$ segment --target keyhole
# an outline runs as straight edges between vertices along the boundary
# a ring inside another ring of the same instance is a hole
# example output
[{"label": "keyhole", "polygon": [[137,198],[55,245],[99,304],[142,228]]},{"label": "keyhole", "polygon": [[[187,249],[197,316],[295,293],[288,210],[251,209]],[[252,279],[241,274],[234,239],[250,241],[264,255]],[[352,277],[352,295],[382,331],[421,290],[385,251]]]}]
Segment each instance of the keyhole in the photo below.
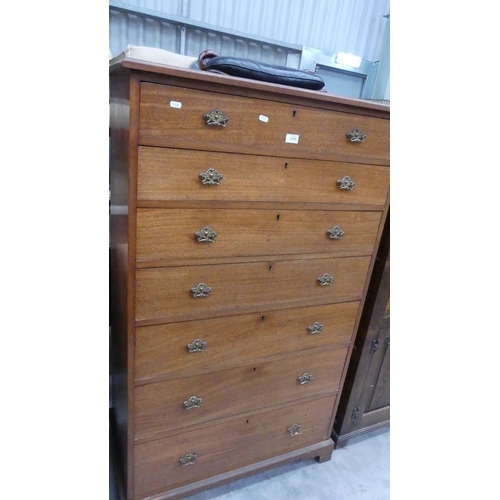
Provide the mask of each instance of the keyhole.
[{"label": "keyhole", "polygon": [[271,271],[272,269],[272,265],[269,265],[268,270]]},{"label": "keyhole", "polygon": [[265,320],[265,316],[262,316],[261,319],[261,321],[264,321]]},{"label": "keyhole", "polygon": [[280,216],[279,213],[276,217],[276,220],[279,221],[280,220]]},{"label": "keyhole", "polygon": [[285,170],[288,166],[288,163],[286,162],[284,166]]},{"label": "keyhole", "polygon": [[296,115],[296,110],[293,110],[293,117],[297,116]]},{"label": "keyhole", "polygon": [[253,371],[256,371],[256,367],[255,368],[254,366]]},{"label": "keyhole", "polygon": [[247,425],[249,422],[249,420],[246,420]]}]

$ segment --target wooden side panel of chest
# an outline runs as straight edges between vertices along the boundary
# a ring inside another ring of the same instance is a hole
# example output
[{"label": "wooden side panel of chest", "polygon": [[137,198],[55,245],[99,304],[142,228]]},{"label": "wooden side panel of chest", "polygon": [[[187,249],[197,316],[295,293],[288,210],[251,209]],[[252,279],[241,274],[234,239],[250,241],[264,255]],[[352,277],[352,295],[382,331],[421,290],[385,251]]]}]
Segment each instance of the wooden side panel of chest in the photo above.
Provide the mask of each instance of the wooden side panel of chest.
[{"label": "wooden side panel of chest", "polygon": [[356,102],[312,92],[213,75],[125,61],[111,71],[111,307],[113,350],[113,409],[118,430],[127,500],[178,498],[287,461],[310,458],[328,460],[334,447],[330,434],[382,228],[387,212],[389,188],[389,115],[385,106]]}]

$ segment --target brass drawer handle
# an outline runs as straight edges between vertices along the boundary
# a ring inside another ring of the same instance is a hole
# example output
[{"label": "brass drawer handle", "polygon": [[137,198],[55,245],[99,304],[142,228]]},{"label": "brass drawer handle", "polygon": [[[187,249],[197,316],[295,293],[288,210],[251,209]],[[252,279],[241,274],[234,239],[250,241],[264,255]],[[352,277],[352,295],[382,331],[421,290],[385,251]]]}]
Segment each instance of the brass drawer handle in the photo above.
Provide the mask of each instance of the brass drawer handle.
[{"label": "brass drawer handle", "polygon": [[214,168],[210,167],[207,171],[203,173],[203,172],[199,174],[199,177],[202,182],[202,184],[207,185],[220,185],[223,178],[223,176],[217,172]]},{"label": "brass drawer handle", "polygon": [[203,297],[207,297],[210,295],[212,288],[207,285],[204,283],[199,283],[199,284],[192,288],[191,289],[191,294],[192,292],[194,298]]},{"label": "brass drawer handle", "polygon": [[203,117],[208,125],[212,125],[226,127],[229,120],[229,117],[225,116],[220,110],[213,110],[210,112],[205,114]]},{"label": "brass drawer handle", "polygon": [[202,398],[200,398],[196,396],[191,396],[188,400],[184,401],[183,404],[186,409],[186,410],[190,410],[194,408],[199,408],[203,402]]},{"label": "brass drawer handle", "polygon": [[321,323],[317,322],[316,322],[312,325],[307,328],[311,335],[317,334],[323,331],[324,327]]},{"label": "brass drawer handle", "polygon": [[350,176],[345,176],[341,179],[337,180],[337,185],[343,190],[353,190],[354,186],[355,186],[355,182],[351,180]]},{"label": "brass drawer handle", "polygon": [[186,466],[194,464],[198,458],[196,454],[191,453],[187,453],[183,458],[182,456],[179,460],[182,466]]},{"label": "brass drawer handle", "polygon": [[363,133],[360,128],[356,128],[347,134],[348,139],[352,142],[358,143],[362,143],[364,142],[366,138],[366,134]]},{"label": "brass drawer handle", "polygon": [[309,383],[313,380],[313,376],[307,372],[297,378],[298,382],[302,385]]},{"label": "brass drawer handle", "polygon": [[326,273],[321,276],[317,278],[318,283],[319,281],[320,286],[330,286],[334,280],[334,278],[330,275],[327,273]]},{"label": "brass drawer handle", "polygon": [[294,436],[302,434],[302,428],[300,424],[293,424],[292,426],[288,428],[288,432],[290,432],[291,436]]},{"label": "brass drawer handle", "polygon": [[328,230],[327,229],[327,233],[330,238],[335,240],[342,239],[342,238],[345,233],[340,227],[341,226],[335,226]]},{"label": "brass drawer handle", "polygon": [[218,233],[213,230],[208,226],[206,226],[199,231],[195,233],[195,236],[198,242],[215,242]]},{"label": "brass drawer handle", "polygon": [[208,344],[200,339],[194,339],[192,343],[188,344],[187,343],[187,348],[189,352],[189,353],[200,352],[204,351]]}]

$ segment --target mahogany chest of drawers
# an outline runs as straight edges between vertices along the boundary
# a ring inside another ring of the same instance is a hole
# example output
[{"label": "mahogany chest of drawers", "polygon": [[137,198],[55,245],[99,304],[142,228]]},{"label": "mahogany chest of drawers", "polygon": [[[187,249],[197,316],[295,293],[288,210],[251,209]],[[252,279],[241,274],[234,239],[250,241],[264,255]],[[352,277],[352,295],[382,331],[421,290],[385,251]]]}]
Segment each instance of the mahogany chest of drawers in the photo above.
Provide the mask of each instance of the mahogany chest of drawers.
[{"label": "mahogany chest of drawers", "polygon": [[334,444],[330,437],[341,390],[389,202],[389,108],[384,105],[337,97],[323,93],[129,60],[110,67],[111,145],[111,309],[113,372],[113,410],[127,500],[181,498],[210,487],[293,460],[317,457],[319,461],[329,460]]}]

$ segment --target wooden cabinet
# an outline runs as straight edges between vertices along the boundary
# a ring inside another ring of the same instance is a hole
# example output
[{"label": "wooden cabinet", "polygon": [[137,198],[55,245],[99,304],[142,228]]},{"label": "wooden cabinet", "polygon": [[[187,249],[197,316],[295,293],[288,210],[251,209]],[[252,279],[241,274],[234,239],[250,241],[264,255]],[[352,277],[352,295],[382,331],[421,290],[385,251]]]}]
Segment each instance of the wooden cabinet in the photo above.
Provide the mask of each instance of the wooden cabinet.
[{"label": "wooden cabinet", "polygon": [[110,68],[111,136],[111,305],[113,376],[113,420],[117,433],[127,500],[180,498],[261,470],[298,459],[329,460],[333,449],[332,427],[382,229],[387,214],[389,187],[389,107],[305,90],[201,72],[126,60]]},{"label": "wooden cabinet", "polygon": [[390,231],[389,215],[386,220],[382,239],[378,253],[355,342],[354,351],[351,357],[346,379],[340,399],[338,411],[335,418],[332,436],[336,444],[336,448],[341,448],[347,444],[348,439],[388,425],[390,421]]}]

